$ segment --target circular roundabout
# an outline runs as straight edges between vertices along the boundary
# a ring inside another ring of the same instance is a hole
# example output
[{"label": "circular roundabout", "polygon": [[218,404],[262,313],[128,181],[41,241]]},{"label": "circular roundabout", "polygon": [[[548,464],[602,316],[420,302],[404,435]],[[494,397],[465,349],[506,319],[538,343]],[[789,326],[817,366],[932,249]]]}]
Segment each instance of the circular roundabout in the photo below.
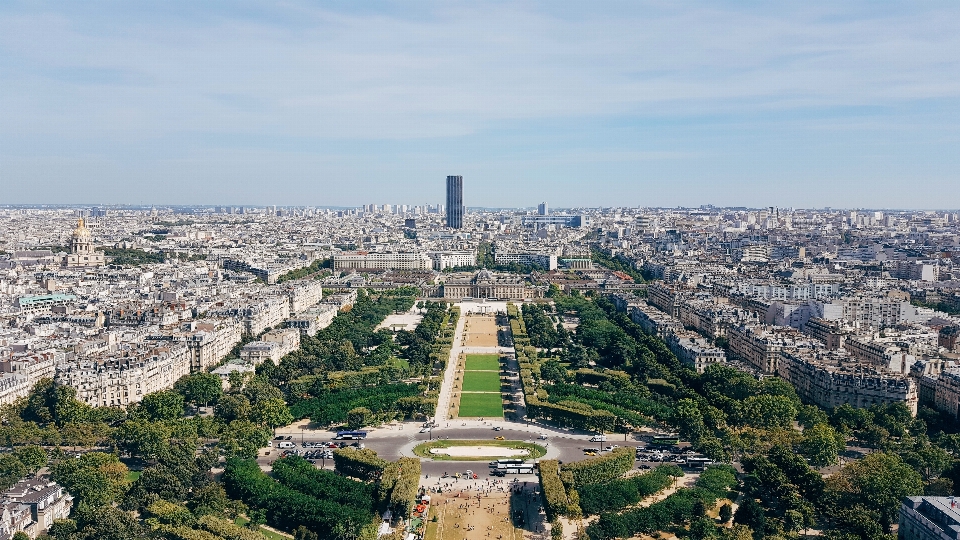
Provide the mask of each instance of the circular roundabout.
[{"label": "circular roundabout", "polygon": [[485,461],[494,458],[505,458],[538,459],[546,455],[546,449],[538,444],[521,441],[499,440],[452,440],[442,439],[422,443],[414,447],[412,452],[419,457],[439,461]]}]

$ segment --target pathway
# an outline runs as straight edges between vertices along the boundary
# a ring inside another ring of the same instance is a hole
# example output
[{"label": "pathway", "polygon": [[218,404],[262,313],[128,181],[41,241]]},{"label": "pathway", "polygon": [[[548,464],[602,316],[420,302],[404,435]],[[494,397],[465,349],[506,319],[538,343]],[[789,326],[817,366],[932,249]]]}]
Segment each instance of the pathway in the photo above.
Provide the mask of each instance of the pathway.
[{"label": "pathway", "polygon": [[466,317],[466,313],[461,313],[458,319],[454,334],[449,358],[448,358],[443,380],[438,397],[437,408],[434,417],[434,421],[438,423],[445,421],[450,417],[450,408],[454,381],[460,354],[463,348],[463,339]]}]

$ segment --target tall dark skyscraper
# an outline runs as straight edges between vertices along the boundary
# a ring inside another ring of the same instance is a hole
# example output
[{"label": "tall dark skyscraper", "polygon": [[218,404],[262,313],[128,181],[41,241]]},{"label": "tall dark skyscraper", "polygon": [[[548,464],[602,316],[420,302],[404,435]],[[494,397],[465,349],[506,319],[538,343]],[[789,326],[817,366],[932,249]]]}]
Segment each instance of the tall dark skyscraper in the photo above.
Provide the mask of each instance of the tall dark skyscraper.
[{"label": "tall dark skyscraper", "polygon": [[451,228],[460,229],[463,225],[464,206],[463,203],[463,180],[462,176],[447,176],[446,185],[446,206],[447,226]]}]

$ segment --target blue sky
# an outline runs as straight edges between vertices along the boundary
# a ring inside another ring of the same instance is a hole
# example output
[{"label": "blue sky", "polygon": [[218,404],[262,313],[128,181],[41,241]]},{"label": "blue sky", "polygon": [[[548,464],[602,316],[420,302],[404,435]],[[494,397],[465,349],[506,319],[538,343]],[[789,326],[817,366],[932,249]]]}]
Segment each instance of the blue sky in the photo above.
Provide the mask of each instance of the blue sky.
[{"label": "blue sky", "polygon": [[464,175],[466,203],[471,206],[532,206],[545,199],[552,206],[695,206],[703,204],[789,207],[960,208],[960,2],[543,2],[0,2],[0,203],[360,205],[370,203],[441,203],[446,174]]}]

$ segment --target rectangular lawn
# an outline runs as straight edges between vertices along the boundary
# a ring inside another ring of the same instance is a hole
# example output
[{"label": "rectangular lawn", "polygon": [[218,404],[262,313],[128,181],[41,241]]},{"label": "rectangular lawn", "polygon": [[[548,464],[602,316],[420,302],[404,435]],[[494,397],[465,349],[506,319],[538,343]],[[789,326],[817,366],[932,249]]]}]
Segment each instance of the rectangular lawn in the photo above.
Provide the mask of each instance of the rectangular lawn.
[{"label": "rectangular lawn", "polygon": [[465,370],[469,371],[473,370],[490,371],[499,371],[500,367],[499,359],[499,355],[491,354],[467,354],[465,360]]},{"label": "rectangular lawn", "polygon": [[465,371],[462,390],[468,392],[495,392],[499,394],[501,388],[500,381],[500,377],[498,372],[486,371]]},{"label": "rectangular lawn", "polygon": [[501,394],[499,393],[461,393],[458,417],[503,417],[503,411]]}]

